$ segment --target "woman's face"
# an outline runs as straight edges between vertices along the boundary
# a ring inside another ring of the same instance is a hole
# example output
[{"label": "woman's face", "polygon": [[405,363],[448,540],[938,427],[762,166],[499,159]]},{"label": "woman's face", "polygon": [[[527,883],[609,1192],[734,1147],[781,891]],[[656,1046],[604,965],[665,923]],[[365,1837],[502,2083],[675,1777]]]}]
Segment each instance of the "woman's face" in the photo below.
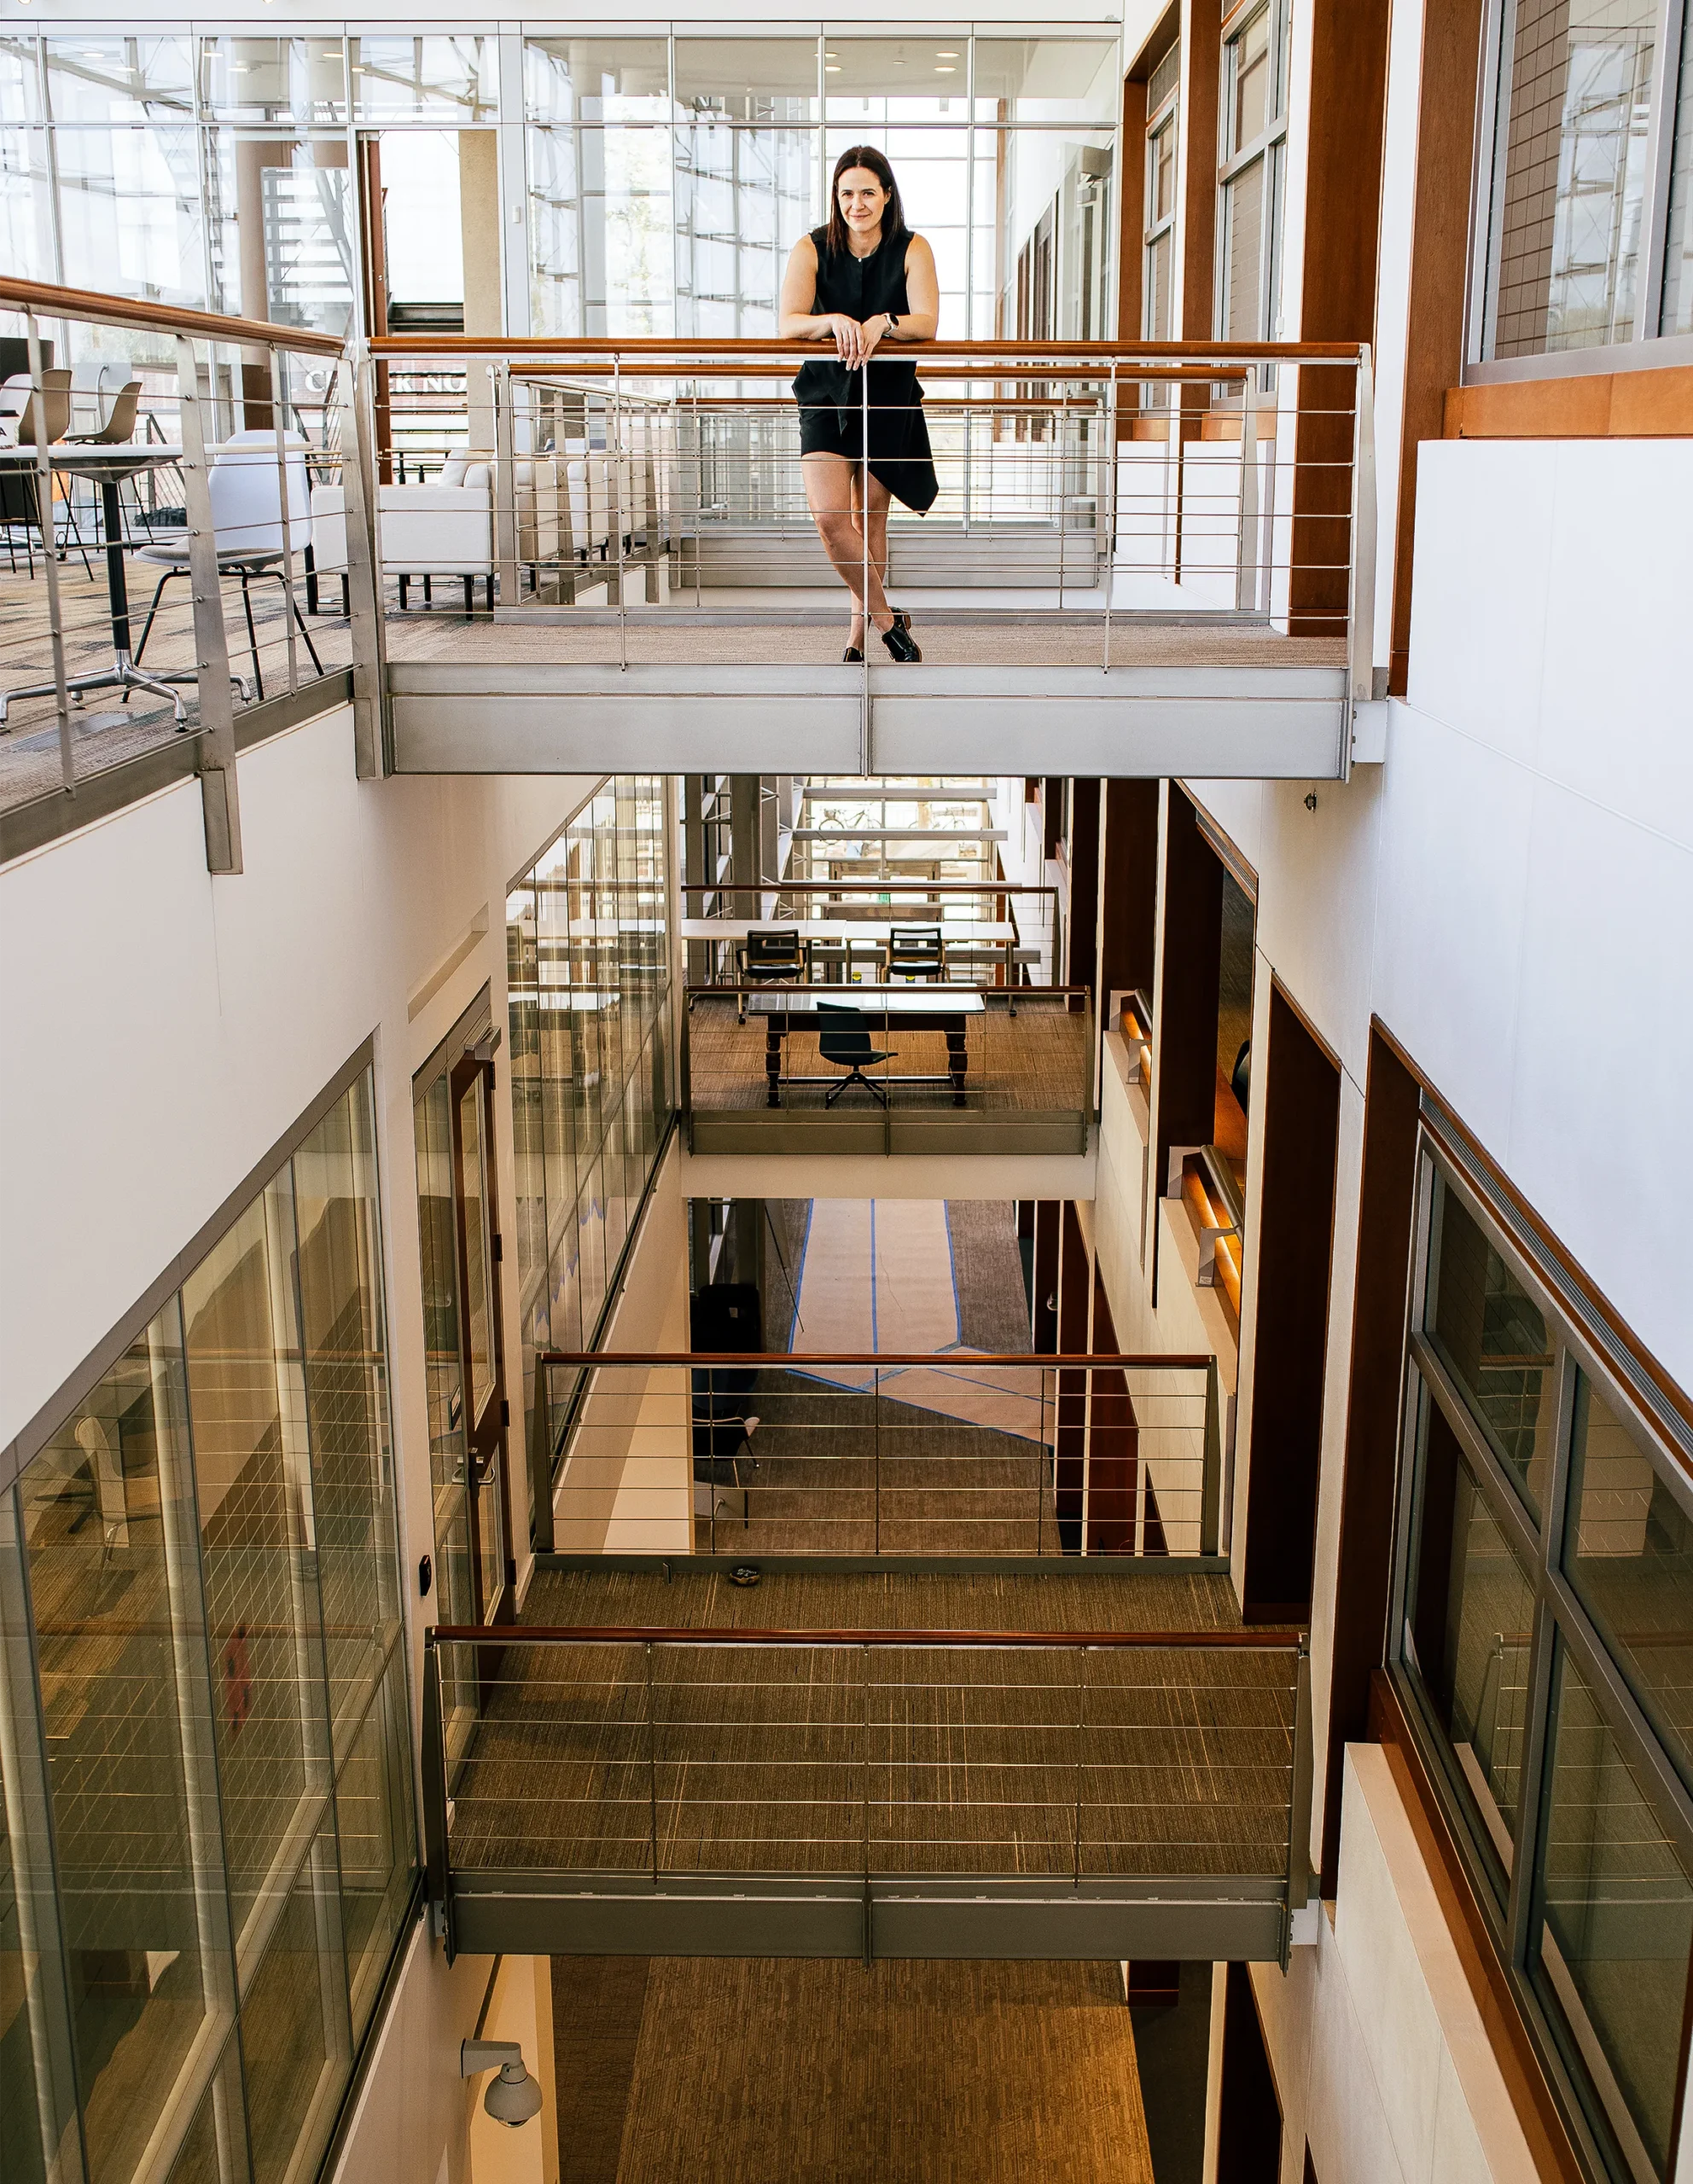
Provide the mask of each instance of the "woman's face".
[{"label": "woman's face", "polygon": [[879,229],[889,195],[876,176],[866,167],[853,167],[843,171],[837,182],[837,199],[842,214],[851,235],[869,239]]}]

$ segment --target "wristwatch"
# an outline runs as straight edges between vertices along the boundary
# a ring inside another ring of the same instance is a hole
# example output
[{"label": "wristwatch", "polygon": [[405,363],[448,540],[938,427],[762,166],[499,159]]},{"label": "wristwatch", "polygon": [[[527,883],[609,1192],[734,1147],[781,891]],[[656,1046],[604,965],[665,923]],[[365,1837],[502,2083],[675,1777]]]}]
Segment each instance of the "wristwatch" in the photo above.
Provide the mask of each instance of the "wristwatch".
[{"label": "wristwatch", "polygon": [[884,316],[887,324],[887,334],[892,334],[899,324],[898,316],[892,312],[884,311]]}]

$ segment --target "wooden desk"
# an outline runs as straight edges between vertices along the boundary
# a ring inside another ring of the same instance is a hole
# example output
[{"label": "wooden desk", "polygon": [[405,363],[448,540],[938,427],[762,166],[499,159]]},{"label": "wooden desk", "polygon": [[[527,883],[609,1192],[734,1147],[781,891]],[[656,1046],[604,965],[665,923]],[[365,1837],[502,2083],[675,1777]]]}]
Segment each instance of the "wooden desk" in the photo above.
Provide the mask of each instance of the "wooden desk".
[{"label": "wooden desk", "polygon": [[794,988],[748,996],[748,1014],[765,1019],[767,1107],[781,1107],[781,1039],[790,1032],[817,1034],[826,1029],[940,1031],[945,1036],[955,1107],[966,1105],[964,1086],[967,1067],[966,1019],[986,1014],[983,996],[974,990],[913,986],[883,990],[864,996],[866,1006],[851,1008],[830,1002],[820,990],[816,996]]}]

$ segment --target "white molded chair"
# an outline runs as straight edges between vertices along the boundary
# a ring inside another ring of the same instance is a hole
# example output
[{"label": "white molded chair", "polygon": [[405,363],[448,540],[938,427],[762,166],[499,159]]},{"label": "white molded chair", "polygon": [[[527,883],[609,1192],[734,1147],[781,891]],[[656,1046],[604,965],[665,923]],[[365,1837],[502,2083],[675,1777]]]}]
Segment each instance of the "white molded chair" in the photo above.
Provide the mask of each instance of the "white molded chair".
[{"label": "white molded chair", "polygon": [[[275,431],[259,428],[239,432],[215,450],[207,477],[219,574],[238,577],[253,664],[255,695],[264,695],[250,590],[254,578],[282,578],[285,551],[281,485]],[[310,444],[299,433],[284,436],[289,543],[296,554],[303,550],[310,537],[311,497],[305,456]],[[189,576],[189,546],[185,541],[144,546],[135,558],[163,567],[134,657],[139,665],[166,585],[174,578]],[[294,617],[317,675],[324,671],[296,601]]]}]

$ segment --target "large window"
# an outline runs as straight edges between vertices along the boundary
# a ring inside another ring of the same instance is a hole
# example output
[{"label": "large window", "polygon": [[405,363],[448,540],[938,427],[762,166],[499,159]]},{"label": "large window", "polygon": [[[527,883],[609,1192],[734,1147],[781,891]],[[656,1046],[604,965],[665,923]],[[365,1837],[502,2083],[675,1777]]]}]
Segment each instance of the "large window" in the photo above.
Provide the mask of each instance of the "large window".
[{"label": "large window", "polygon": [[1149,340],[1162,342],[1176,337],[1173,314],[1179,114],[1180,43],[1172,45],[1155,67],[1148,84],[1145,146],[1142,335]]},{"label": "large window", "polygon": [[509,987],[520,1306],[532,1450],[543,1454],[550,1477],[549,1420],[532,1363],[538,1351],[594,1347],[669,1119],[669,857],[663,776],[619,775],[609,779],[516,884],[507,898]]},{"label": "large window", "polygon": [[1484,141],[1486,189],[1478,229],[1480,286],[1470,349],[1480,362],[1614,346],[1693,330],[1693,282],[1689,275],[1688,192],[1693,176],[1693,14],[1685,15],[1678,49],[1658,49],[1664,11],[1657,0],[1512,0],[1498,12],[1498,39],[1486,61],[1491,133]]},{"label": "large window", "polygon": [[411,1891],[416,1859],[397,1557],[371,1074],[362,1069],[0,1496],[0,2127],[7,2177],[191,2177],[229,2184],[311,2175],[322,2155]]},{"label": "large window", "polygon": [[1219,142],[1220,190],[1216,317],[1219,340],[1261,340],[1277,338],[1279,331],[1291,0],[1266,0],[1257,9],[1235,10],[1223,46]]},{"label": "large window", "polygon": [[1630,1365],[1562,1303],[1568,1292],[1473,1181],[1429,1139],[1422,1155],[1416,1293],[1410,1344],[1393,1671],[1427,1747],[1529,2014],[1588,2121],[1597,2158],[1622,2184],[1667,2177],[1689,2046],[1693,1893],[1693,1450]]}]

